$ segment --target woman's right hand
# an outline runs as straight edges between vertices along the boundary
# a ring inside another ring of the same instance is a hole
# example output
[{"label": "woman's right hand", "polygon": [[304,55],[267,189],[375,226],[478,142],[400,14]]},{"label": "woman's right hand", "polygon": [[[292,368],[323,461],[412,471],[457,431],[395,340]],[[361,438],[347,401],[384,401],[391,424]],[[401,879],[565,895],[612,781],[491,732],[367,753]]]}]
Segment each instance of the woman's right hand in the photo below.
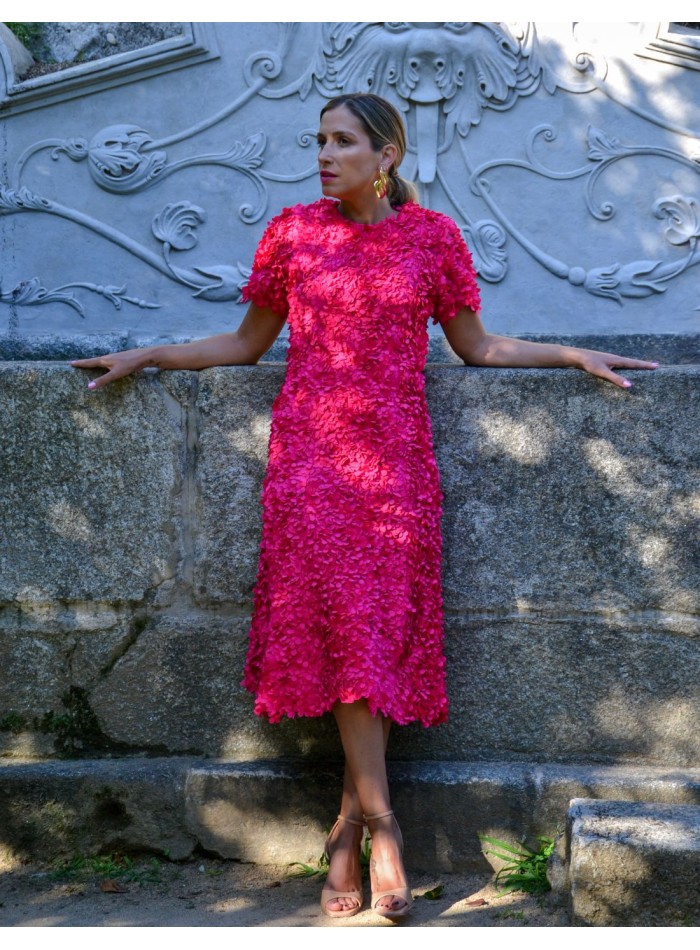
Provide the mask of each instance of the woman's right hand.
[{"label": "woman's right hand", "polygon": [[146,367],[158,367],[164,370],[199,370],[217,366],[255,364],[270,347],[278,336],[285,322],[285,317],[270,309],[250,304],[238,330],[203,338],[182,344],[166,344],[127,350],[92,358],[72,360],[69,364],[78,369],[103,369],[108,371],[88,384],[89,390],[95,390]]},{"label": "woman's right hand", "polygon": [[148,358],[148,349],[132,349],[92,358],[71,360],[69,365],[81,369],[106,369],[106,373],[88,383],[88,389],[95,390],[133,373],[149,365],[156,365]]}]

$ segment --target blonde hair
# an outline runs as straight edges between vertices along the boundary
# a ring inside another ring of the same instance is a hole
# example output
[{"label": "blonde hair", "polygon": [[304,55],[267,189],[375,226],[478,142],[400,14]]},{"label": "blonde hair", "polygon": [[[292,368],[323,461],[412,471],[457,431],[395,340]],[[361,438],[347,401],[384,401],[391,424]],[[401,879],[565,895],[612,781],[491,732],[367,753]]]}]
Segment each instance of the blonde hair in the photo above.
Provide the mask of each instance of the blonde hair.
[{"label": "blonde hair", "polygon": [[321,118],[325,113],[344,105],[361,123],[370,140],[372,149],[378,152],[387,144],[393,145],[397,150],[397,157],[388,170],[389,180],[387,188],[387,196],[392,207],[396,207],[410,201],[418,202],[418,194],[414,185],[398,175],[397,171],[406,152],[406,133],[404,123],[397,109],[386,100],[372,93],[342,94],[330,100],[321,111]]}]

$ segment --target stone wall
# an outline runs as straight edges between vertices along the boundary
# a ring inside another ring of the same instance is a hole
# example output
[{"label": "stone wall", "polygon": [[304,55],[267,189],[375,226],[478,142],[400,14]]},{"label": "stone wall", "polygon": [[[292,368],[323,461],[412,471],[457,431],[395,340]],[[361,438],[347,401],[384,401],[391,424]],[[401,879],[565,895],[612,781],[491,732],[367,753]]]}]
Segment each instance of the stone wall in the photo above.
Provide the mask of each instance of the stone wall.
[{"label": "stone wall", "polygon": [[[445,596],[452,718],[446,728],[400,730],[391,749],[397,759],[693,764],[698,755],[697,472],[698,293],[693,269],[700,260],[697,37],[672,24],[328,23],[182,23],[163,40],[24,81],[17,56],[0,37],[0,359],[0,399],[5,427],[0,453],[0,734],[7,754],[69,755],[137,752],[245,757],[328,756],[338,752],[332,723],[320,721],[267,726],[254,720],[240,682],[259,538],[259,495],[272,399],[284,375],[282,362],[188,374],[143,374],[103,392],[87,393],[84,375],[56,361],[150,341],[187,339],[235,326],[242,315],[239,297],[265,222],[285,205],[319,197],[314,140],[319,109],[338,92],[372,87],[403,109],[410,138],[404,173],[418,180],[423,202],[454,217],[474,251],[490,330],[553,337],[660,360],[665,366],[624,393],[572,372],[466,370],[445,351],[439,329],[430,329],[429,395],[445,497]],[[283,340],[270,357],[283,360]]]},{"label": "stone wall", "polygon": [[[542,761],[693,765],[700,751],[700,664],[698,612],[698,367],[694,364],[665,366],[652,373],[633,372],[634,387],[627,393],[572,370],[486,370],[435,362],[427,367],[429,401],[444,493],[444,583],[451,722],[437,729],[398,729],[390,751],[393,759]],[[58,363],[0,363],[0,397],[5,423],[0,465],[0,733],[5,753],[20,755],[191,754],[237,758],[336,757],[339,752],[333,724],[327,719],[268,725],[255,719],[241,680],[259,537],[259,493],[265,461],[270,407],[285,372],[279,362],[185,374],[146,372],[94,394],[86,390],[87,374]]]}]

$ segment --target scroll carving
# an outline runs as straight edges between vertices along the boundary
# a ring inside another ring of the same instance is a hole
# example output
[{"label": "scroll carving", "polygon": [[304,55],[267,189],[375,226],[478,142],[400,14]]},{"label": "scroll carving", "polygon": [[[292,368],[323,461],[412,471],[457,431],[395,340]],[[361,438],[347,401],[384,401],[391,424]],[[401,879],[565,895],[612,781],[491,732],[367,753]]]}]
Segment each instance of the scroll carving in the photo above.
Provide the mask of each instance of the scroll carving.
[{"label": "scroll carving", "polygon": [[[0,214],[40,213],[57,215],[123,248],[199,298],[214,302],[238,301],[250,267],[245,262],[180,263],[198,250],[199,230],[206,225],[208,208],[187,199],[152,209],[151,234],[161,246],[158,254],[146,242],[146,226],[139,238],[122,233],[109,223],[41,195],[28,183],[32,158],[47,150],[53,160],[83,164],[90,185],[120,198],[160,188],[163,181],[194,165],[222,167],[245,181],[246,196],[236,211],[245,226],[259,222],[268,211],[270,183],[301,183],[316,174],[316,161],[302,162],[302,170],[294,173],[270,167],[267,137],[262,130],[238,139],[227,126],[252,99],[306,98],[313,89],[326,99],[355,89],[372,91],[393,101],[406,116],[409,139],[405,167],[420,180],[426,202],[441,193],[472,248],[477,269],[484,281],[496,283],[507,278],[509,265],[508,241],[515,240],[547,272],[586,292],[618,303],[664,292],[670,282],[699,262],[698,203],[694,194],[659,194],[649,213],[664,224],[668,246],[686,250],[683,258],[615,261],[594,266],[583,261],[563,262],[514,224],[492,186],[493,171],[518,168],[547,181],[580,181],[589,215],[603,225],[616,215],[613,201],[599,197],[601,184],[611,166],[650,155],[700,173],[698,161],[673,149],[650,145],[625,145],[602,130],[590,128],[585,137],[586,155],[581,166],[561,172],[547,165],[538,155],[542,145],[556,140],[556,129],[545,124],[534,127],[521,146],[525,158],[499,157],[477,166],[472,155],[473,134],[488,112],[507,112],[538,90],[548,95],[602,93],[619,102],[621,97],[607,84],[605,60],[585,50],[554,60],[533,24],[388,22],[362,23],[280,24],[277,49],[253,52],[240,67],[247,89],[217,111],[198,120],[195,125],[160,135],[127,121],[115,122],[84,136],[37,140],[18,157],[9,180],[0,188]],[[122,280],[108,286],[89,281],[66,284],[48,291],[36,277],[0,294],[0,302],[23,306],[56,301],[85,312],[72,291],[79,288],[102,295],[114,305],[157,306],[136,296],[128,296]],[[225,144],[221,151],[200,151],[194,143],[199,133],[219,125]],[[312,53],[296,75],[289,76],[290,50],[303,41]],[[446,155],[458,156],[466,173],[460,183],[444,167]],[[313,145],[315,129],[301,129],[294,146],[303,151]],[[643,116],[654,124],[685,135],[665,117],[646,111]],[[174,161],[168,152],[175,142],[190,142],[189,154]]]}]

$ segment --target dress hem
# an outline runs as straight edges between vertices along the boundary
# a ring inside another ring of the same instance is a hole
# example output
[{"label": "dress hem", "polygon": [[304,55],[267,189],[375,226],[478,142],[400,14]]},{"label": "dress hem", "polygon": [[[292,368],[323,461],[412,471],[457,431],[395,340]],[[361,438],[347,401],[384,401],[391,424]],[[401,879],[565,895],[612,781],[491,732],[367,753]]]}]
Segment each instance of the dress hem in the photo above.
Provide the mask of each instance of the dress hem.
[{"label": "dress hem", "polygon": [[418,722],[425,728],[444,724],[448,719],[448,713],[446,709],[434,715],[428,716],[422,716],[418,714],[400,716],[388,711],[386,705],[368,695],[358,693],[350,695],[346,698],[335,698],[326,705],[320,706],[313,710],[274,706],[256,696],[255,690],[243,683],[244,688],[256,697],[254,712],[258,717],[267,719],[272,724],[280,723],[285,717],[291,720],[297,718],[319,718],[331,712],[337,702],[346,703],[352,703],[365,699],[368,704],[372,716],[379,714],[391,720],[393,724],[403,726]]}]

